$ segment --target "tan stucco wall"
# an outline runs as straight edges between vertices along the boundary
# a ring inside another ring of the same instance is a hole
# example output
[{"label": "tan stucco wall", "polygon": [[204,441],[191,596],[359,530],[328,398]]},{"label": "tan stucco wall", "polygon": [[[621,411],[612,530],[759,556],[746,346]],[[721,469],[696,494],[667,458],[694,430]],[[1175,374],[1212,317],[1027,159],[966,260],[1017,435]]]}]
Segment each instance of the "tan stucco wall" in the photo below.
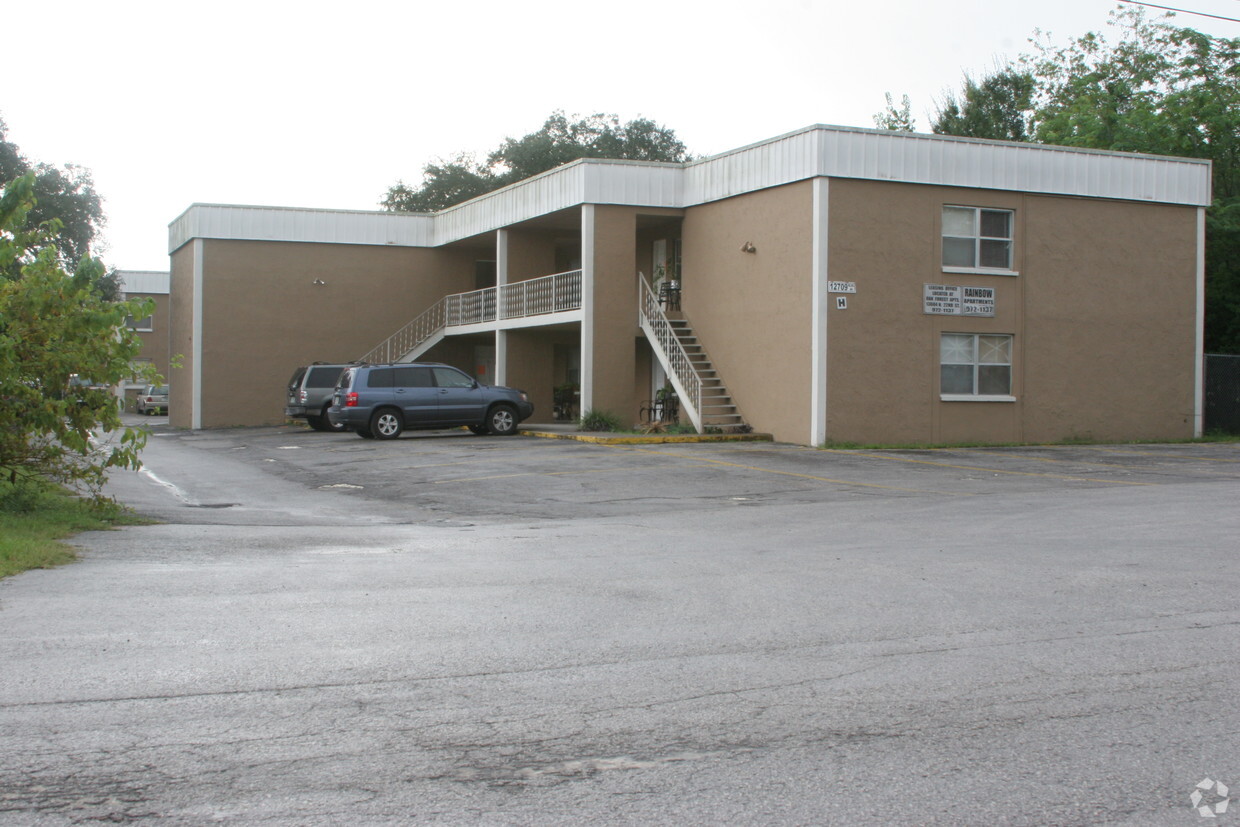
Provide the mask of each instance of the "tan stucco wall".
[{"label": "tan stucco wall", "polygon": [[170,258],[169,353],[180,355],[180,368],[170,370],[167,376],[169,384],[169,421],[172,426],[186,429],[192,427],[192,378],[194,365],[193,332],[194,241],[174,251]]},{"label": "tan stucco wall", "polygon": [[[203,240],[203,353],[202,426],[254,425],[283,422],[285,382],[296,367],[315,361],[347,361],[360,357],[445,294],[472,289],[476,251],[301,243]],[[185,301],[179,292],[186,278],[179,270],[182,254],[192,243],[173,256],[174,306]],[[179,398],[169,406],[189,412]]]},{"label": "tan stucco wall", "polygon": [[[594,298],[592,318],[594,343],[592,354],[582,353],[583,379],[589,369],[593,371],[593,398],[589,402],[590,409],[617,414],[623,423],[636,422],[641,400],[634,397],[635,377],[635,340],[638,335],[637,319],[636,210],[628,207],[596,206],[594,225]],[[582,407],[587,407],[587,401],[583,398]]]},{"label": "tan stucco wall", "polygon": [[1196,358],[1196,212],[1195,208],[1031,196],[1026,199],[1025,306],[1024,398],[1023,437],[1029,441],[1083,437],[1107,440],[1185,438],[1193,435]]},{"label": "tan stucco wall", "polygon": [[508,350],[508,373],[505,385],[526,391],[535,408],[534,413],[529,422],[536,423],[553,422],[555,374],[555,345],[578,346],[581,336],[578,330],[524,328],[506,331]]},{"label": "tan stucco wall", "polygon": [[[1195,209],[1142,204],[836,179],[830,181],[829,278],[858,284],[845,310],[828,307],[828,438],[841,441],[921,443],[1039,441],[1085,436],[1102,439],[1171,438],[1191,435],[1195,314]],[[943,402],[939,396],[939,336],[944,332],[1012,334],[1014,338],[1013,393],[1017,402]],[[944,204],[1015,210],[1014,276],[943,273],[941,265],[941,214]],[[926,315],[921,294],[925,283],[994,287],[997,313],[993,318]]]},{"label": "tan stucco wall", "polygon": [[[809,440],[811,348],[812,187],[807,181],[740,196],[686,210],[682,230],[682,308],[747,422],[759,431],[773,434],[776,439],[803,443]],[[753,243],[757,253],[741,252],[744,242]]]},{"label": "tan stucco wall", "polygon": [[548,233],[529,230],[513,229],[508,232],[508,281],[511,283],[554,274],[556,270],[556,254],[554,236]]}]

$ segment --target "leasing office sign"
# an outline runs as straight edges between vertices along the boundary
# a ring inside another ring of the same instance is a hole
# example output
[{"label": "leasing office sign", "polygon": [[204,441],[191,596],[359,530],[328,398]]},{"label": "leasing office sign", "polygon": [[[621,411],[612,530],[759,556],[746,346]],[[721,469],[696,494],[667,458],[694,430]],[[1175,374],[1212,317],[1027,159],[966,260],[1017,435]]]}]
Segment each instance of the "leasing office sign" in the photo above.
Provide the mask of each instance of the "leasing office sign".
[{"label": "leasing office sign", "polygon": [[994,287],[969,287],[935,284],[923,284],[923,313],[933,315],[955,315],[985,317],[994,317],[996,304]]}]

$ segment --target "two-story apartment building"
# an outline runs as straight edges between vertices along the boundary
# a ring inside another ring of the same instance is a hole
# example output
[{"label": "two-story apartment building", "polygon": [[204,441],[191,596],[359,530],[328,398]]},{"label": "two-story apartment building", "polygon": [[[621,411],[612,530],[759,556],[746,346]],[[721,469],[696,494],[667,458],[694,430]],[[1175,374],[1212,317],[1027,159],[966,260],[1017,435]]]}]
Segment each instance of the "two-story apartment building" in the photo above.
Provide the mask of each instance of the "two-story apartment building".
[{"label": "two-story apartment building", "polygon": [[172,351],[183,355],[184,367],[172,373],[172,423],[193,428],[280,422],[283,382],[294,367],[314,361],[430,359],[454,364],[487,381],[526,388],[537,407],[533,422],[550,420],[555,387],[576,383],[582,410],[607,410],[631,422],[666,381],[677,390],[683,418],[703,427],[751,427],[785,441],[988,442],[1189,437],[1200,430],[1204,209],[1210,201],[1210,164],[1203,161],[824,126],[814,126],[700,161],[677,164],[581,160],[432,215],[194,204],[170,225]]},{"label": "two-story apartment building", "polygon": [[[135,331],[141,343],[138,361],[152,364],[161,376],[166,378],[170,375],[171,357],[169,350],[170,331],[169,324],[171,303],[170,290],[170,273],[165,271],[118,270],[125,298],[150,299],[154,305],[153,312],[147,317],[129,320],[129,327]],[[143,383],[125,382],[118,390],[129,397],[137,393]]]}]

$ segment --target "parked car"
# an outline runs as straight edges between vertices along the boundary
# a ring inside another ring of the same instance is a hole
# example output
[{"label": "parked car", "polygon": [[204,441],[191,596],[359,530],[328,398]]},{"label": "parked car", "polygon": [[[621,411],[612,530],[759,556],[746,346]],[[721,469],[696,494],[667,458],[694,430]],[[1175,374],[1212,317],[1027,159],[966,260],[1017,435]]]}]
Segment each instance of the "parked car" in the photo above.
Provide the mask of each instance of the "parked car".
[{"label": "parked car", "polygon": [[516,432],[518,424],[533,414],[533,407],[524,391],[507,387],[483,385],[458,369],[440,363],[411,363],[407,364],[364,365],[347,368],[341,375],[328,415],[334,425],[353,428],[362,438],[394,439],[407,429],[434,429],[467,426],[476,434],[510,435]]},{"label": "parked car", "polygon": [[349,365],[341,364],[314,363],[308,366],[297,368],[288,382],[285,412],[286,417],[304,419],[316,431],[344,431],[345,427],[335,425],[328,420],[327,410],[332,403],[333,393],[342,372]]},{"label": "parked car", "polygon": [[140,392],[136,401],[136,409],[139,414],[148,415],[155,413],[168,413],[168,399],[169,389],[167,385],[147,385]]}]

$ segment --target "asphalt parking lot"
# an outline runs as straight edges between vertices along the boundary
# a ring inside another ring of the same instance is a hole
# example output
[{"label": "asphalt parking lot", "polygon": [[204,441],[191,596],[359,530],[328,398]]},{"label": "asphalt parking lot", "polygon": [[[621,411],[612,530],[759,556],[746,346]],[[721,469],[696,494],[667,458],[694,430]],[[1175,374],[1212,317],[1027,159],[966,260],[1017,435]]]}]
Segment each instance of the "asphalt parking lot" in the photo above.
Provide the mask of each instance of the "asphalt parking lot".
[{"label": "asphalt parking lot", "polygon": [[1088,445],[916,450],[827,450],[765,441],[657,444],[591,443],[531,436],[477,437],[462,429],[407,434],[395,442],[363,440],[351,434],[329,434],[288,426],[179,434],[165,431],[155,438],[178,439],[208,451],[222,452],[307,487],[341,492],[360,498],[406,504],[447,519],[579,519],[583,517],[759,506],[763,504],[831,503],[898,498],[941,500],[1002,495],[1034,495],[1067,490],[1118,489],[1240,480],[1240,444]]},{"label": "asphalt parking lot", "polygon": [[143,473],[116,474],[108,491],[158,523],[78,536],[78,563],[0,580],[0,824],[42,827],[104,823],[318,825],[841,824],[1175,825],[1204,823],[1191,802],[1205,779],[1240,785],[1240,563],[1240,445],[1070,446],[918,451],[820,451],[776,442],[625,445],[431,431],[385,443],[285,426],[188,433],[171,430],[156,417]]}]

